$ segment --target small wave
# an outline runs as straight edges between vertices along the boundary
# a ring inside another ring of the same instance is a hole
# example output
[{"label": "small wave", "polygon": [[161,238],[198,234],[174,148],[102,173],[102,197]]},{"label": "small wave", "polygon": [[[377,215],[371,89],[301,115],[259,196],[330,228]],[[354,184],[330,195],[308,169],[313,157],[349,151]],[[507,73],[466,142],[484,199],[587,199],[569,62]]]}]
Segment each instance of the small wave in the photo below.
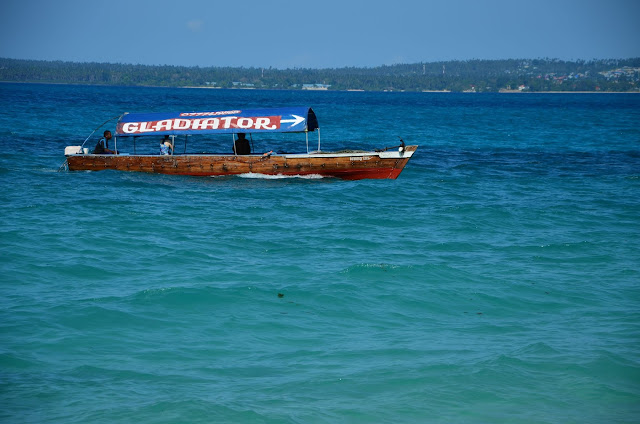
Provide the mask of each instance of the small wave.
[{"label": "small wave", "polygon": [[472,275],[443,264],[402,264],[380,263],[362,263],[352,265],[339,272],[346,275],[382,275],[391,272],[398,276],[403,276],[407,278],[416,278],[422,281],[429,279],[434,279],[438,280],[447,279],[462,279],[469,281],[472,277]]},{"label": "small wave", "polygon": [[361,263],[363,264],[358,264],[351,266],[341,272],[344,273],[349,273],[356,272],[362,270],[369,270],[373,269],[374,270],[387,271],[397,269],[401,266],[384,263],[375,264],[367,263]]},{"label": "small wave", "polygon": [[289,179],[293,178],[306,179],[322,179],[325,177],[319,174],[299,175],[284,175],[280,174],[276,175],[272,175],[256,173],[247,173],[243,174],[236,175],[241,178],[254,179],[266,179],[270,180],[275,179]]}]

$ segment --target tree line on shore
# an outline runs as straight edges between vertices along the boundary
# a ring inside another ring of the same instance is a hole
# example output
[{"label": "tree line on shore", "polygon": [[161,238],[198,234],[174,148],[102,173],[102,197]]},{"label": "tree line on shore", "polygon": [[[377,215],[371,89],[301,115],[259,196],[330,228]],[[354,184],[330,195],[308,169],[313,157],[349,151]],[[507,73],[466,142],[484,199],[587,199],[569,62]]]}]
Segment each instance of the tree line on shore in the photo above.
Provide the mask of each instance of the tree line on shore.
[{"label": "tree line on shore", "polygon": [[278,89],[310,89],[388,91],[449,91],[458,92],[469,91],[482,92],[515,91],[600,91],[619,92],[640,91],[640,58],[622,59],[565,61],[556,59],[470,60],[388,65],[365,68],[350,67],[319,69],[302,68],[284,69],[249,67],[195,67],[160,65],[144,65],[109,63],[87,63],[12,59],[0,58],[0,81],[16,82],[79,84],[131,86],[202,87]]}]

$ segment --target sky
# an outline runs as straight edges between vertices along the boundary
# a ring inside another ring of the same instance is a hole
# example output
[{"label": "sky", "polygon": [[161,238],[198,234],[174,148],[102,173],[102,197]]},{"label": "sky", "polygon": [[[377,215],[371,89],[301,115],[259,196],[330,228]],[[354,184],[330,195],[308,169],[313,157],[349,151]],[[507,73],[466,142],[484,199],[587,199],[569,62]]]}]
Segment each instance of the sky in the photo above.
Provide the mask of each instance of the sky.
[{"label": "sky", "polygon": [[520,59],[553,58],[568,60],[610,59],[640,57],[640,0],[317,0],[109,0],[0,0],[0,58],[161,65],[233,67],[316,68],[369,67],[394,64],[477,59]]}]

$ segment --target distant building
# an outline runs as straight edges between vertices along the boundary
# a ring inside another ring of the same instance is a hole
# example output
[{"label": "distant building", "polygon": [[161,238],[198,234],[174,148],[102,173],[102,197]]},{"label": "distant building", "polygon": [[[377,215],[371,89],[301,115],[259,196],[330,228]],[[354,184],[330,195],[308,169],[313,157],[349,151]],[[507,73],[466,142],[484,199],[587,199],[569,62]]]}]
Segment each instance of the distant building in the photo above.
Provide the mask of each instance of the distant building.
[{"label": "distant building", "polygon": [[624,66],[624,67],[608,71],[599,72],[607,79],[617,79],[623,76],[637,80],[640,73],[640,68],[633,68],[628,66]]},{"label": "distant building", "polygon": [[303,90],[329,90],[327,89],[331,86],[330,85],[322,84],[303,84],[302,87]]},{"label": "distant building", "polygon": [[236,88],[255,88],[255,84],[250,83],[238,82],[232,82],[233,87]]}]

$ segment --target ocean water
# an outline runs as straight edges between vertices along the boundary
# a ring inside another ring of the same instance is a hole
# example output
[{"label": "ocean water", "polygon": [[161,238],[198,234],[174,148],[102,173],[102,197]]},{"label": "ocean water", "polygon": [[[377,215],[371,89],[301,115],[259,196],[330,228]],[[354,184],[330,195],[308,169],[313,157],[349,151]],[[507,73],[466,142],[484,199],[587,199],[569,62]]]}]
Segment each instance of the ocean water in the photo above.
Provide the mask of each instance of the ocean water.
[{"label": "ocean water", "polygon": [[[321,92],[100,87],[0,84],[0,205],[0,423],[637,423],[640,415],[640,94],[484,94]],[[311,105],[319,118],[324,150],[396,146],[399,137],[420,148],[397,180],[350,181],[292,178],[202,178],[117,172],[59,172],[65,145],[80,144],[101,123],[124,112]]]}]

